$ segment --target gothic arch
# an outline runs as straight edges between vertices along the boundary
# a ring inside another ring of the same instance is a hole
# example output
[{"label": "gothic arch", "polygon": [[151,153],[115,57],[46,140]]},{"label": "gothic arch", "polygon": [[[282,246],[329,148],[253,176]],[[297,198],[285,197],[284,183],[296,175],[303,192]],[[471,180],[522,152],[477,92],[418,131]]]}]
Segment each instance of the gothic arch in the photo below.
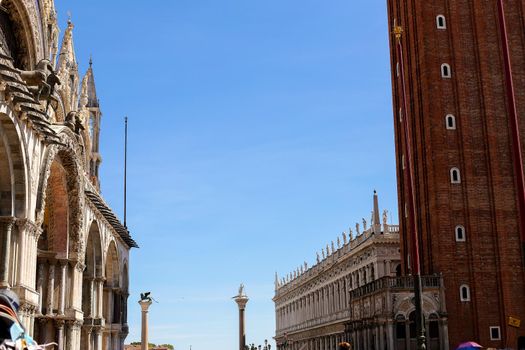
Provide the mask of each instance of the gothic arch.
[{"label": "gothic arch", "polygon": [[82,213],[83,203],[81,198],[83,185],[82,180],[82,166],[77,148],[78,144],[72,140],[65,132],[59,136],[64,145],[50,145],[46,151],[40,177],[36,207],[36,223],[40,226],[44,223],[45,217],[46,202],[49,194],[54,190],[50,186],[50,178],[55,189],[59,189],[57,177],[57,172],[63,173],[60,177],[65,181],[62,188],[67,193],[61,197],[67,198],[67,202],[64,203],[68,213],[67,219],[68,223],[68,230],[70,245],[69,249],[70,257],[77,257],[82,263],[84,256],[84,245],[82,231],[82,225],[83,217]]},{"label": "gothic arch", "polygon": [[4,113],[0,113],[0,192],[2,195],[0,201],[0,216],[11,216],[24,217],[26,212],[27,204],[28,183],[26,154],[19,129],[11,117]]}]

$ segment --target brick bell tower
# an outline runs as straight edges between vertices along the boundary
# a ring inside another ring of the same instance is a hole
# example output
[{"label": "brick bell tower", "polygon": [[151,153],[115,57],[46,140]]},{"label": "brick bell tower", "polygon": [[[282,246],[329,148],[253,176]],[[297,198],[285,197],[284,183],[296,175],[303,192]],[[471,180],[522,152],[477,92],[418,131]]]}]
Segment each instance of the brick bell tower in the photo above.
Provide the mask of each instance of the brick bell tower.
[{"label": "brick bell tower", "polygon": [[450,349],[462,341],[475,340],[485,347],[525,349],[525,263],[524,256],[525,228],[525,199],[523,165],[525,136],[525,0],[388,0],[396,152],[402,257],[404,273],[409,275],[413,250],[408,217],[411,197],[414,210],[422,274],[442,274],[445,282]]}]

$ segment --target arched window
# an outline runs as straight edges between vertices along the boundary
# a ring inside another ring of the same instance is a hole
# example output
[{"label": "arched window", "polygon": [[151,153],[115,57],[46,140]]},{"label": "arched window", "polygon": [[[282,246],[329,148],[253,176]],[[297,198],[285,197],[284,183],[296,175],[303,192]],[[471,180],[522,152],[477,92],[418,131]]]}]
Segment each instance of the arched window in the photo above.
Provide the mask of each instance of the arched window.
[{"label": "arched window", "polygon": [[436,24],[438,29],[446,29],[446,20],[444,16],[442,15],[438,15],[436,18]]},{"label": "arched window", "polygon": [[449,64],[444,63],[444,64],[441,65],[441,74],[443,78],[451,78],[451,69]]},{"label": "arched window", "polygon": [[461,183],[461,179],[460,172],[458,168],[454,167],[455,168],[450,169],[450,173],[451,183],[456,184]]},{"label": "arched window", "polygon": [[455,116],[451,114],[448,114],[446,117],[446,129],[453,130],[457,129],[456,128],[456,125]]},{"label": "arched window", "polygon": [[455,231],[456,241],[461,242],[462,242],[466,241],[465,230],[465,229],[463,226],[459,225],[457,227],[456,225]]},{"label": "arched window", "polygon": [[402,315],[397,315],[396,318],[396,339],[400,340],[401,339],[406,339],[406,325],[405,327],[406,320],[404,316]]},{"label": "arched window", "polygon": [[470,290],[468,286],[464,284],[460,286],[460,300],[463,301],[470,301]]}]

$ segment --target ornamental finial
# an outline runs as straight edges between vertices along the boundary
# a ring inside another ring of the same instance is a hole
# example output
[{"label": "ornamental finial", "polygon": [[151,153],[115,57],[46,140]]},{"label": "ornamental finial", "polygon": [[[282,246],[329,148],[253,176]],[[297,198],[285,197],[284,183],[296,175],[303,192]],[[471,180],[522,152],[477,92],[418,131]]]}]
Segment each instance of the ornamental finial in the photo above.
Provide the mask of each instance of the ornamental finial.
[{"label": "ornamental finial", "polygon": [[396,39],[400,39],[402,35],[403,31],[403,28],[400,26],[395,25],[393,30],[394,36],[395,34]]}]

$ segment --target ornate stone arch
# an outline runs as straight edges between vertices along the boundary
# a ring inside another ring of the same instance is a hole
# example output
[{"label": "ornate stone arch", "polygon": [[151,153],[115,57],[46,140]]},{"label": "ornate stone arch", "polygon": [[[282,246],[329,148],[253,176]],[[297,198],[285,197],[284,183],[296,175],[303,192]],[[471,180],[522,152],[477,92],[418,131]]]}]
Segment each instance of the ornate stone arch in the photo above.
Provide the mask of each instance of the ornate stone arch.
[{"label": "ornate stone arch", "polygon": [[83,224],[83,171],[82,160],[76,139],[71,137],[68,132],[63,132],[59,134],[62,144],[55,144],[48,146],[45,152],[38,188],[38,195],[36,205],[36,222],[39,226],[43,224],[48,182],[50,177],[52,164],[59,159],[67,174],[67,185],[69,216],[69,233],[72,244],[71,253],[76,254],[76,258],[83,263],[84,247],[84,238],[82,232]]},{"label": "ornate stone arch", "polygon": [[[400,300],[394,307],[394,313],[396,317],[401,315],[407,319],[408,319],[410,314],[415,310],[415,306],[413,302],[413,296],[411,295]],[[440,310],[438,301],[431,297],[423,293],[423,298],[422,303],[424,316],[427,318],[432,314],[439,314],[439,310]]]},{"label": "ornate stone arch", "polygon": [[9,193],[5,200],[11,203],[4,205],[3,200],[0,209],[0,215],[24,217],[28,209],[29,178],[30,180],[27,153],[24,146],[23,136],[14,116],[9,108],[0,108],[0,192]]},{"label": "ornate stone arch", "polygon": [[7,11],[12,21],[15,25],[14,29],[16,38],[20,48],[20,53],[18,58],[22,66],[17,68],[33,69],[38,61],[44,58],[42,27],[41,17],[35,2],[31,0],[3,0],[2,5]]}]

